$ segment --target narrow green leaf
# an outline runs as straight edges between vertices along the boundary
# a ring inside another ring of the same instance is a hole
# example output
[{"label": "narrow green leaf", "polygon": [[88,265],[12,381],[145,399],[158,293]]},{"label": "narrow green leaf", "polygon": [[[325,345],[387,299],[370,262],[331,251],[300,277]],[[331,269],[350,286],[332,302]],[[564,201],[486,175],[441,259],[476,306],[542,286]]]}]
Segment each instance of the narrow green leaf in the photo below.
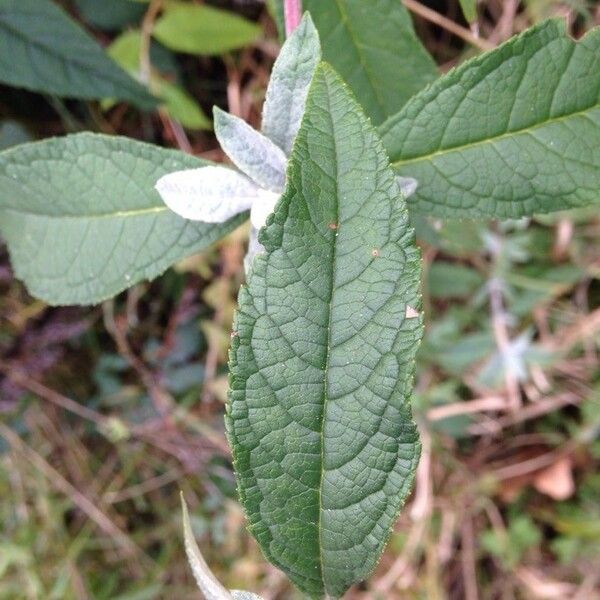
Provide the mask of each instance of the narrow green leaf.
[{"label": "narrow green leaf", "polygon": [[467,62],[445,75],[410,101],[399,114],[382,125],[380,131],[395,168],[399,174],[416,178],[420,184],[416,193],[408,203],[419,212],[446,217],[484,217],[511,218],[600,203],[600,28],[593,30],[577,43],[568,36],[563,21],[547,21],[495,49]]},{"label": "narrow green leaf", "polygon": [[204,5],[186,4],[178,2],[169,2],[163,15],[157,22],[153,32],[154,37],[170,49],[184,53],[206,55],[214,55],[240,48],[252,43],[260,36],[261,30],[259,26],[233,13]]},{"label": "narrow green leaf", "polygon": [[477,19],[477,8],[476,6],[477,0],[459,0],[462,11],[466,21],[469,23],[474,23]]},{"label": "narrow green leaf", "polygon": [[411,487],[419,450],[417,431],[411,417],[410,403],[415,354],[423,325],[418,317],[420,260],[405,205],[378,136],[345,85],[329,66],[318,67],[306,103],[306,112],[290,160],[287,189],[259,237],[267,252],[256,256],[247,288],[241,290],[231,349],[231,389],[226,418],[242,502],[254,534],[267,557],[311,597],[338,597],[354,582],[366,577],[376,564],[398,512]]},{"label": "narrow green leaf", "polygon": [[176,151],[167,150],[129,139],[84,133],[23,145],[0,153],[0,232],[8,244],[15,274],[24,281],[32,294],[52,304],[92,304],[107,298],[142,280],[154,278],[175,262],[204,248],[230,231],[245,218],[243,214],[221,225],[189,222],[177,216],[164,205],[154,186],[159,177],[174,171],[204,166],[206,162]]},{"label": "narrow green leaf", "polygon": [[468,298],[472,296],[480,286],[484,284],[483,277],[475,270],[466,266],[447,262],[436,261],[429,266],[428,275],[428,291],[431,298],[436,299],[461,298]]},{"label": "narrow green leaf", "polygon": [[160,76],[155,77],[156,94],[164,101],[166,109],[169,115],[188,129],[212,130],[212,122],[192,96],[183,88],[175,84]]},{"label": "narrow green leaf", "polygon": [[416,36],[409,13],[399,0],[303,0],[303,8],[309,11],[320,35],[324,59],[330,62],[352,89],[369,117],[376,125],[398,111],[410,98],[438,76],[436,65]]},{"label": "narrow green leaf", "polygon": [[[194,129],[212,129],[212,123],[194,99],[183,88],[164,77],[157,71],[152,70],[150,87],[154,92],[164,103],[166,109],[170,116],[187,128]],[[141,34],[140,30],[129,30],[117,37],[107,49],[109,56],[134,77],[139,77],[140,69]],[[108,101],[102,105],[106,108],[110,107],[112,102]]]},{"label": "narrow green leaf", "polygon": [[0,0],[0,81],[13,86],[22,87],[34,91],[62,96],[86,99],[114,98],[129,101],[142,108],[152,108],[156,103],[154,98],[137,82],[108,57],[101,47],[59,7],[49,0]]}]

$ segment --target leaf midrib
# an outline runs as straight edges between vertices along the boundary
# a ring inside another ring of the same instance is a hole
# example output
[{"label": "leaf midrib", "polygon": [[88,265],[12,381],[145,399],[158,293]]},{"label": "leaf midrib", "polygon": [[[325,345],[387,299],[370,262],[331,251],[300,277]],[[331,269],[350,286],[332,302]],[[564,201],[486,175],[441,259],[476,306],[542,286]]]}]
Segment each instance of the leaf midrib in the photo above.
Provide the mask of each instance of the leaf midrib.
[{"label": "leaf midrib", "polygon": [[[38,40],[31,38],[2,19],[0,13],[0,27],[12,34],[27,45],[35,46],[39,51],[46,52],[62,62],[74,64],[92,74],[103,78],[118,86],[123,85],[128,87],[129,91],[134,91],[137,93],[142,93],[144,88],[137,89],[137,85],[132,85],[132,82],[127,81],[127,77],[118,78],[112,74],[102,70],[98,69],[96,65],[78,59],[77,55],[68,57],[56,51],[54,46],[50,44],[46,44]],[[30,13],[20,12],[28,18],[31,18]],[[121,68],[115,62],[114,67],[119,70]],[[123,74],[127,75],[126,71],[123,70]],[[112,61],[107,55],[107,60]]]},{"label": "leaf midrib", "polygon": [[366,78],[368,80],[370,88],[373,92],[373,96],[381,112],[384,116],[387,114],[385,102],[381,97],[365,58],[361,51],[362,44],[360,44],[350,25],[350,21],[348,16],[343,7],[342,0],[334,0],[340,14],[341,22],[348,33],[355,49]]},{"label": "leaf midrib", "polygon": [[468,143],[442,148],[430,153],[399,160],[391,161],[391,167],[396,168],[411,164],[429,160],[433,160],[437,157],[466,150],[487,144],[493,144],[503,140],[528,134],[539,129],[580,116],[584,116],[589,112],[594,110],[600,108],[600,102],[597,102],[582,110],[548,119],[534,125],[525,127],[486,138],[479,139]]},{"label": "leaf midrib", "polygon": [[56,215],[44,213],[22,211],[16,208],[6,207],[0,207],[0,214],[3,212],[11,212],[20,216],[62,220],[77,220],[79,219],[88,221],[98,219],[123,218],[127,218],[160,213],[170,210],[165,206],[151,207],[153,208],[138,209],[123,211],[116,211],[112,213],[104,213],[89,215],[84,214],[80,215]]},{"label": "leaf midrib", "polygon": [[325,593],[328,593],[324,572],[322,515],[324,511],[322,500],[323,483],[325,471],[324,467],[325,459],[324,452],[325,438],[324,431],[329,388],[329,375],[331,352],[331,329],[335,276],[337,260],[337,243],[339,227],[339,166],[336,134],[334,121],[332,117],[331,92],[327,94],[328,114],[331,126],[333,145],[335,182],[334,190],[335,196],[335,220],[337,227],[333,232],[333,247],[331,253],[331,284],[329,294],[329,305],[327,325],[326,359],[324,367],[323,398],[323,408],[320,437],[321,461],[319,491],[318,539],[321,579]]}]

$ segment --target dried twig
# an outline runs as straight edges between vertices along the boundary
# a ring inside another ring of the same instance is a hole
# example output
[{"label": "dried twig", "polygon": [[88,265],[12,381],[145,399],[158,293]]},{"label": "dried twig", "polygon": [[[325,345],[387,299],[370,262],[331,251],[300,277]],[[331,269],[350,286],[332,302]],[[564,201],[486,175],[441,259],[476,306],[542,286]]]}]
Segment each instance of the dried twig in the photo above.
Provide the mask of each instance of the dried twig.
[{"label": "dried twig", "polygon": [[16,385],[62,408],[96,424],[97,426],[102,427],[107,424],[107,418],[101,414],[57,392],[48,388],[34,379],[17,370],[8,363],[0,359],[0,371]]},{"label": "dried twig", "polygon": [[58,490],[63,493],[103,531],[112,538],[123,550],[128,557],[136,555],[143,559],[147,566],[152,565],[152,560],[104,513],[96,507],[94,503],[78,490],[41,456],[23,442],[20,437],[0,421],[0,434],[12,448],[26,459],[39,471],[44,474],[50,483]]},{"label": "dried twig", "polygon": [[596,335],[600,330],[600,307],[592,312],[586,315],[573,325],[557,333],[554,345],[554,349],[559,350],[565,353],[569,351],[579,343],[587,339]]},{"label": "dried twig", "polygon": [[575,443],[569,442],[562,447],[532,458],[523,461],[518,463],[508,465],[500,468],[493,471],[494,478],[499,481],[518,477],[539,471],[553,464],[559,459],[572,453],[577,447]]},{"label": "dried twig", "polygon": [[105,328],[113,339],[121,356],[127,361],[133,370],[137,373],[148,392],[158,413],[166,418],[174,402],[172,398],[158,383],[156,376],[134,352],[129,343],[126,332],[126,320],[115,317],[113,301],[105,301],[102,306]]},{"label": "dried twig", "polygon": [[464,596],[465,600],[479,600],[477,581],[476,570],[475,548],[473,526],[470,516],[463,519],[461,530],[461,545],[462,549],[461,556],[461,562],[464,585]]},{"label": "dried twig", "polygon": [[570,392],[567,392],[523,407],[516,413],[507,415],[494,420],[470,425],[467,431],[472,435],[479,435],[494,434],[499,432],[504,428],[539,417],[569,405],[581,403],[582,398]]},{"label": "dried twig", "polygon": [[455,416],[490,411],[502,411],[506,409],[506,401],[503,397],[495,396],[492,396],[463,402],[458,402],[432,408],[427,411],[427,419],[430,421],[438,421]]},{"label": "dried twig", "polygon": [[163,0],[151,0],[149,7],[144,16],[141,26],[140,61],[140,79],[147,86],[151,87],[151,64],[150,55],[151,37],[155,22],[158,15],[162,8]]}]

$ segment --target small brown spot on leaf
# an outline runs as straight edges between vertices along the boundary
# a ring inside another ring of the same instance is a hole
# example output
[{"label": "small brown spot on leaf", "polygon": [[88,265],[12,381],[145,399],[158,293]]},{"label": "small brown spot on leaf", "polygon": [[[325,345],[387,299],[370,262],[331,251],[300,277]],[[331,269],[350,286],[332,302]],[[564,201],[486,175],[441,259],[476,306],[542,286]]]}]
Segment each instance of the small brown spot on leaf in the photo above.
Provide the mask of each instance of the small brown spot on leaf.
[{"label": "small brown spot on leaf", "polygon": [[373,257],[378,257],[380,253],[379,250],[380,249],[374,248],[371,253]]},{"label": "small brown spot on leaf", "polygon": [[336,223],[331,223],[327,226],[332,230],[336,230],[338,228],[338,224]]}]

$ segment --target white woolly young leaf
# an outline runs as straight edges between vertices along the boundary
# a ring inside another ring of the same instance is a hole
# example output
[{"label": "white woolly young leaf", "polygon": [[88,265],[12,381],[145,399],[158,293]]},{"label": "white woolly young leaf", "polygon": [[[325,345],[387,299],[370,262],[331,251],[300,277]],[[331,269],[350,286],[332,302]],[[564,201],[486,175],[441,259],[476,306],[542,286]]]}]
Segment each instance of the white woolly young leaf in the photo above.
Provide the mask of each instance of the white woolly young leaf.
[{"label": "white woolly young leaf", "polygon": [[155,186],[167,206],[175,213],[187,219],[209,223],[222,223],[237,214],[249,210],[257,198],[261,197],[265,192],[244,176],[228,168],[216,166],[207,166],[202,168],[179,171],[166,175],[159,179]]},{"label": "white woolly young leaf", "polygon": [[181,493],[181,500],[183,516],[183,526],[185,549],[187,558],[197,584],[206,599],[207,600],[232,600],[232,595],[216,578],[205,561],[195,540],[192,529],[186,502]]},{"label": "white woolly young leaf", "polygon": [[255,130],[243,120],[214,107],[214,123],[215,133],[223,150],[238,168],[246,174],[262,187],[272,191],[282,193],[285,183],[286,157],[282,150],[266,137]]},{"label": "white woolly young leaf", "polygon": [[250,216],[252,225],[258,230],[264,226],[267,218],[273,211],[277,202],[281,195],[267,190],[261,190],[259,196],[253,204],[252,204]]},{"label": "white woolly young leaf", "polygon": [[264,252],[264,247],[258,240],[258,231],[253,225],[250,231],[247,251],[246,255],[244,259],[244,268],[246,275],[246,279],[248,280],[251,274],[253,261],[256,255],[260,253]]},{"label": "white woolly young leaf", "polygon": [[413,195],[416,191],[418,187],[418,181],[411,177],[396,176],[396,180],[401,192],[405,199]]},{"label": "white woolly young leaf", "polygon": [[236,590],[229,591],[221,585],[205,561],[198,546],[194,537],[188,510],[183,494],[180,494],[182,506],[184,541],[186,555],[198,586],[206,600],[262,600],[261,597],[251,592]]},{"label": "white woolly young leaf", "polygon": [[264,247],[258,240],[258,233],[263,226],[264,228],[268,216],[274,211],[275,207],[281,196],[264,190],[260,198],[253,203],[251,210],[250,218],[252,226],[250,232],[248,247],[244,263],[244,268],[248,279],[254,258],[258,254],[264,252]]},{"label": "white woolly young leaf", "polygon": [[306,12],[300,24],[283,45],[272,71],[263,109],[262,132],[279,146],[285,153],[289,155],[301,121],[310,83],[321,55],[321,48],[318,34],[310,15]]}]

